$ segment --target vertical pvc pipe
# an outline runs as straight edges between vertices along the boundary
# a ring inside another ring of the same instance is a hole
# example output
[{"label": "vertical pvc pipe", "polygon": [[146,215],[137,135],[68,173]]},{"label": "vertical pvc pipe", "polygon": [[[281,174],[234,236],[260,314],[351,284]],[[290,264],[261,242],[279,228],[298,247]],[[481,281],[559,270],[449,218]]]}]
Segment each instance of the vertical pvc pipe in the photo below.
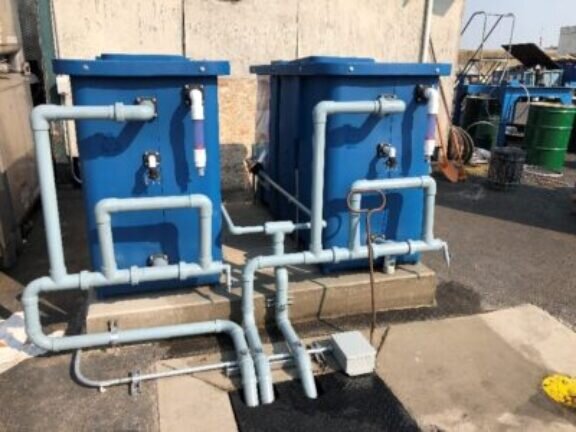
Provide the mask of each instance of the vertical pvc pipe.
[{"label": "vertical pvc pipe", "polygon": [[[314,378],[310,356],[300,340],[289,319],[288,294],[288,273],[285,266],[275,268],[276,290],[276,322],[284,337],[287,343],[296,365],[306,396],[312,399],[317,399],[317,390]],[[274,247],[274,255],[279,256],[284,255],[284,242],[285,236],[283,232],[278,232],[273,235]]]},{"label": "vertical pvc pipe", "polygon": [[34,133],[36,160],[43,214],[45,228],[46,242],[50,266],[50,276],[56,281],[62,279],[67,273],[65,262],[57,198],[53,165],[52,160],[49,130],[35,130]]},{"label": "vertical pvc pipe", "polygon": [[251,260],[244,266],[243,277],[242,307],[243,325],[247,341],[252,353],[258,378],[258,385],[260,393],[260,400],[262,404],[271,404],[275,399],[270,365],[267,357],[263,351],[262,343],[259,335],[254,316],[254,274],[257,268],[257,260]]},{"label": "vertical pvc pipe", "polygon": [[312,227],[310,235],[310,248],[311,252],[317,254],[323,249],[322,240],[323,200],[324,183],[325,157],[326,125],[327,121],[327,110],[324,102],[320,102],[314,109],[313,117],[314,129],[312,145],[313,151],[312,171],[313,175],[312,183],[311,204],[311,219]]}]

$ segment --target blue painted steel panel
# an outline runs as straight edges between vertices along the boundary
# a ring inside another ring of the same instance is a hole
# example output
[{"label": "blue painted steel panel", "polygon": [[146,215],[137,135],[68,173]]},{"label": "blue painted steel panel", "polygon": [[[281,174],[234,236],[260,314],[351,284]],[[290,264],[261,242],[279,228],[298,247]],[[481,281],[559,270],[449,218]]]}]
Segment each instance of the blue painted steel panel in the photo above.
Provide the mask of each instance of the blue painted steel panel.
[{"label": "blue painted steel panel", "polygon": [[[311,207],[313,107],[322,100],[345,101],[374,100],[383,95],[393,95],[407,103],[406,113],[381,117],[363,114],[342,114],[330,116],[327,125],[327,138],[324,201],[324,217],[327,222],[323,237],[324,247],[347,247],[349,240],[349,214],[345,200],[354,180],[419,176],[429,174],[430,167],[424,156],[424,143],[427,120],[426,101],[416,102],[415,93],[417,85],[438,85],[439,76],[449,74],[450,66],[442,64],[381,64],[369,59],[328,58],[307,59],[291,62],[275,62],[271,65],[250,68],[254,73],[271,75],[270,130],[269,156],[264,167],[270,176],[307,206]],[[405,190],[387,193],[388,204],[384,211],[373,216],[373,232],[392,240],[420,239],[422,234],[423,190]],[[308,217],[276,193],[267,190],[265,200],[275,218],[307,221]],[[391,170],[377,157],[376,146],[384,141],[396,147],[398,164]],[[323,267],[326,269],[364,267],[366,262],[351,262]],[[298,232],[300,247],[308,247],[309,232]],[[400,257],[399,262],[415,262],[420,258],[416,255]],[[362,215],[361,242],[366,242],[364,219]],[[363,205],[375,206],[370,197],[363,198]]]},{"label": "blue painted steel panel", "polygon": [[[124,75],[110,75],[100,64],[109,62],[99,58],[93,61],[55,61],[57,73],[70,74],[75,105],[106,105],[118,102],[133,104],[137,98],[156,98],[157,117],[148,122],[77,121],[77,128],[80,163],[84,182],[83,187],[92,265],[95,270],[101,269],[101,260],[94,216],[94,207],[101,199],[111,197],[123,198],[130,197],[181,195],[195,193],[206,194],[212,201],[214,210],[212,247],[214,260],[221,260],[220,166],[218,118],[217,77],[213,74],[197,74],[187,66],[198,64],[178,56],[153,56],[154,62],[148,57],[123,55],[113,61],[125,65]],[[199,224],[198,211],[194,209],[171,209],[173,210],[120,213],[113,215],[112,222],[116,256],[119,268],[146,266],[151,255],[161,253],[167,255],[171,265],[182,261],[197,262],[199,254]],[[185,85],[202,86],[205,108],[205,144],[208,158],[205,176],[199,176],[193,162],[193,123],[182,91]],[[100,289],[99,296],[105,296],[219,282],[216,276],[180,281],[169,281],[138,286],[123,286]],[[156,183],[146,181],[143,154],[153,150],[160,154],[161,179]],[[164,74],[153,66],[154,76],[148,76],[147,67],[161,63],[165,65],[180,63],[179,75]],[[90,67],[91,75],[79,71],[85,62],[98,67]],[[211,62],[200,62],[209,68]],[[226,72],[227,66],[218,70]]]}]

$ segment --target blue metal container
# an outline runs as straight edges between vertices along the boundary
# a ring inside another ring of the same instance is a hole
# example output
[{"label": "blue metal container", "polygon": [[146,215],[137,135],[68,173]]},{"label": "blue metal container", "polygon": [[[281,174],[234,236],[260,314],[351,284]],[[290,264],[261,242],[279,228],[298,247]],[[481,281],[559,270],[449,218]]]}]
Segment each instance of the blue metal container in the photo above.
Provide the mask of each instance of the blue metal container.
[{"label": "blue metal container", "polygon": [[[264,169],[272,178],[309,208],[312,178],[312,114],[314,106],[322,100],[343,101],[374,100],[383,95],[390,95],[406,102],[405,113],[381,117],[364,114],[343,114],[330,116],[327,124],[324,202],[324,217],[327,223],[323,237],[324,247],[347,247],[349,243],[349,213],[346,202],[347,195],[354,180],[419,176],[429,174],[430,166],[424,155],[424,144],[427,121],[427,104],[417,97],[417,86],[437,85],[440,76],[450,74],[450,66],[446,64],[404,64],[378,63],[369,58],[310,57],[288,62],[277,61],[269,65],[252,67],[251,71],[257,74],[270,76],[270,141]],[[387,205],[385,211],[374,215],[372,222],[373,233],[390,240],[420,239],[422,234],[423,190],[405,190],[387,193]],[[261,193],[275,218],[306,222],[308,217],[270,188]],[[377,154],[377,145],[385,142],[395,147],[397,152],[397,165],[389,168]],[[329,266],[324,269],[365,266],[367,262],[350,262]],[[308,247],[309,233],[301,232],[298,239],[302,247]],[[418,260],[417,254],[400,258],[400,262],[414,262]],[[362,242],[365,243],[364,222],[362,217]],[[377,205],[366,198],[362,205]]]},{"label": "blue metal container", "polygon": [[[157,117],[148,122],[77,121],[77,134],[92,265],[95,271],[101,268],[101,260],[94,215],[95,205],[104,198],[149,197],[199,193],[207,195],[213,202],[213,251],[215,260],[221,260],[220,168],[217,76],[229,74],[229,63],[219,61],[191,61],[181,56],[105,54],[93,60],[54,60],[55,73],[70,75],[75,105],[107,105],[116,103],[133,104],[142,99],[152,99],[156,105]],[[182,261],[197,262],[199,254],[199,219],[197,209],[170,209],[161,211],[119,213],[112,217],[115,252],[119,268],[149,265],[151,257],[165,255],[171,265]],[[193,125],[185,90],[186,86],[201,88],[204,98],[205,126],[204,130],[207,164],[204,176],[200,176],[194,166]],[[168,281],[138,286],[119,286],[100,289],[99,296],[105,296],[153,290],[183,287],[183,281]],[[218,282],[218,276],[186,280],[185,285],[210,284]],[[145,161],[152,156],[159,160],[159,177],[155,179]]]}]

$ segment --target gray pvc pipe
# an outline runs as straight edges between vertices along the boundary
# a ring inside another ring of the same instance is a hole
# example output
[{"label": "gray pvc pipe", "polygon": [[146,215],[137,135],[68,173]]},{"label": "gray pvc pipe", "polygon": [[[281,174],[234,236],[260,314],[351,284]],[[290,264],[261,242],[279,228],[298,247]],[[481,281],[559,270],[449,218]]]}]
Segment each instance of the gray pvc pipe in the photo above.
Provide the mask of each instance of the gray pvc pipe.
[{"label": "gray pvc pipe", "polygon": [[[239,372],[239,362],[234,360],[211,364],[182,368],[154,373],[142,374],[138,376],[129,376],[104,380],[100,380],[89,378],[81,371],[81,350],[76,350],[74,355],[73,366],[73,372],[77,380],[84,386],[98,388],[102,390],[109,387],[146,381],[211,371],[225,369],[228,375]],[[293,361],[293,355],[289,352],[270,355],[270,361],[276,364],[288,363]],[[331,352],[332,346],[324,346],[307,350],[308,355],[325,354]]]},{"label": "gray pvc pipe", "polygon": [[[311,229],[311,222],[294,223],[290,221],[275,221],[267,222],[262,225],[250,226],[239,226],[234,223],[223,203],[221,206],[222,211],[227,227],[231,234],[236,235],[257,234],[262,233],[271,235],[277,232],[290,233],[299,230]],[[323,225],[325,227],[325,221]]]},{"label": "gray pvc pipe", "polygon": [[[283,335],[294,358],[299,376],[303,386],[306,396],[312,399],[317,399],[317,390],[315,382],[310,357],[306,349],[300,340],[289,319],[288,290],[288,272],[286,267],[278,267],[275,269],[276,289],[276,293],[275,316],[277,325]],[[285,253],[284,246],[285,235],[281,231],[273,236],[274,255],[281,256]]]},{"label": "gray pvc pipe", "polygon": [[322,226],[324,201],[323,196],[324,190],[326,131],[327,120],[329,115],[340,113],[360,113],[382,115],[405,112],[406,106],[403,100],[381,97],[376,100],[368,101],[343,102],[327,101],[319,102],[315,107],[313,113],[313,120],[314,128],[312,144],[313,150],[312,173],[313,171],[311,203],[312,201],[311,216],[312,227],[311,232],[310,251],[317,253],[323,250],[322,241]]},{"label": "gray pvc pipe", "polygon": [[258,406],[258,399],[256,379],[253,361],[244,338],[244,332],[240,326],[230,321],[223,320],[156,327],[114,331],[71,336],[55,337],[48,336],[43,332],[40,320],[40,314],[38,306],[39,294],[43,292],[76,289],[81,276],[78,274],[78,279],[72,275],[64,277],[64,283],[60,285],[49,278],[36,279],[25,288],[22,299],[25,315],[26,332],[31,341],[39,347],[51,351],[57,351],[111,345],[115,344],[141,342],[213,333],[225,333],[231,337],[235,347],[242,376],[244,396],[248,406]]},{"label": "gray pvc pipe", "polygon": [[264,233],[264,225],[254,226],[239,226],[235,225],[230,216],[227,210],[223,204],[221,204],[221,211],[227,225],[227,227],[231,234],[235,235],[239,235],[260,233]]},{"label": "gray pvc pipe", "polygon": [[263,351],[262,343],[259,335],[254,313],[254,274],[256,270],[254,266],[255,262],[251,260],[244,266],[243,275],[242,308],[243,326],[248,344],[252,353],[258,378],[258,382],[261,404],[268,404],[274,402],[274,392],[269,360]]},{"label": "gray pvc pipe", "polygon": [[134,211],[159,210],[181,208],[199,208],[199,221],[200,253],[199,262],[202,269],[209,269],[212,262],[212,202],[207,196],[200,194],[191,194],[193,195],[132,198],[107,198],[99,201],[95,209],[95,215],[102,258],[102,271],[108,279],[113,279],[117,269],[117,265],[115,257],[111,218],[111,213]]},{"label": "gray pvc pipe", "polygon": [[96,106],[68,107],[53,105],[40,105],[33,109],[30,116],[31,125],[34,135],[37,169],[40,182],[40,189],[50,269],[51,276],[55,281],[63,278],[67,273],[65,263],[59,215],[49,132],[49,122],[55,120],[94,119],[125,121],[146,121],[152,119],[155,115],[154,107],[150,104],[144,104],[132,106],[125,106],[121,103],[109,106]]},{"label": "gray pvc pipe", "polygon": [[[423,237],[424,241],[429,242],[434,239],[433,229],[434,225],[434,216],[436,189],[436,182],[431,176],[423,176],[419,177],[396,178],[392,179],[358,180],[353,183],[351,189],[352,196],[351,201],[351,208],[359,210],[361,206],[361,199],[362,191],[373,190],[395,190],[415,188],[422,188],[425,192],[425,199],[423,227]],[[360,248],[360,214],[357,212],[351,212],[350,217],[350,233],[349,248],[356,250]]]},{"label": "gray pvc pipe", "polygon": [[[271,403],[274,399],[273,386],[269,360],[263,352],[262,345],[254,317],[254,275],[257,270],[267,268],[285,267],[290,265],[335,263],[348,260],[364,259],[368,258],[368,250],[365,245],[357,250],[342,248],[325,249],[317,253],[306,251],[280,255],[260,256],[250,259],[246,264],[243,271],[243,283],[242,302],[243,324],[247,339],[254,356],[259,384],[261,403]],[[375,258],[431,251],[438,251],[445,248],[446,244],[440,240],[434,239],[428,243],[420,240],[414,241],[392,242],[374,245],[373,249]],[[303,355],[299,354],[296,359],[300,358],[300,370],[306,371],[308,367]],[[313,395],[312,384],[308,379],[305,384],[303,379],[303,384],[307,386],[307,394]],[[281,272],[278,277],[281,289],[283,290],[285,276]],[[288,342],[293,339],[287,337]],[[283,324],[284,330],[288,329]],[[289,335],[289,330],[285,335]]]}]

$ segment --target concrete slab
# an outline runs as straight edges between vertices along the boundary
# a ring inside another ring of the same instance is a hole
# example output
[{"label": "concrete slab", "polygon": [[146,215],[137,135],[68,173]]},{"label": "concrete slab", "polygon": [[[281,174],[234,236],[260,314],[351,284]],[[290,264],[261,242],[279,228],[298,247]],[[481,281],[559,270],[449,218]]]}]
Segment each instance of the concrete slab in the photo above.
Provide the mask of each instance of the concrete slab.
[{"label": "concrete slab", "polygon": [[[395,325],[377,330],[373,345],[378,348],[377,373],[386,383],[425,430],[469,431],[576,431],[576,414],[549,401],[539,388],[542,376],[555,371],[576,375],[576,334],[542,310],[530,305],[471,316]],[[224,417],[227,426],[230,418],[230,404],[226,393],[238,387],[237,378],[231,379],[219,372],[211,372],[194,377],[184,376],[158,382],[159,387],[181,389],[169,396],[174,404],[189,407],[180,411],[159,404],[160,424],[194,424],[200,419]],[[177,368],[230,359],[218,353],[160,362],[156,368]],[[296,377],[292,368],[285,366],[273,371],[274,382],[279,382]],[[325,366],[314,365],[314,374],[333,372],[337,367],[334,361]],[[205,389],[207,384],[214,399],[214,404],[205,404],[205,398],[196,392]],[[266,353],[286,351],[285,344],[265,345]],[[307,344],[328,338],[324,336],[303,340]],[[362,332],[368,337],[368,329]]]},{"label": "concrete slab", "polygon": [[[109,321],[117,321],[119,326],[124,329],[155,325],[167,325],[215,319],[226,319],[241,320],[241,274],[245,262],[252,257],[271,254],[270,238],[264,235],[234,236],[227,233],[223,236],[224,248],[224,259],[233,266],[233,287],[230,293],[223,286],[213,287],[204,286],[176,292],[97,301],[93,300],[89,305],[86,319],[87,330],[91,332],[107,330]],[[321,318],[330,318],[369,313],[371,309],[369,277],[367,270],[353,272],[324,275],[314,266],[293,266],[289,269],[290,291],[294,306],[290,314],[295,322]],[[379,311],[434,306],[437,280],[434,272],[422,264],[400,266],[394,275],[387,275],[381,272],[376,272],[376,304]],[[272,270],[266,269],[257,273],[255,288],[256,319],[260,325],[273,318],[273,310],[266,305],[274,298],[274,279]],[[227,205],[237,225],[254,225],[270,219],[266,209],[258,205],[243,202]],[[295,250],[294,241],[287,239],[287,251]]]},{"label": "concrete slab", "polygon": [[576,414],[551,403],[540,389],[541,379],[548,373],[557,371],[576,375],[576,334],[542,310],[530,305],[467,317],[392,326],[377,361],[377,371],[422,426],[435,426],[442,430],[475,431],[576,431]]},{"label": "concrete slab", "polygon": [[[237,431],[236,423],[227,392],[209,382],[195,376],[184,376],[179,378],[160,380],[157,385],[158,393],[159,426],[161,432],[175,432],[202,431],[206,432]],[[162,363],[157,366],[158,371],[170,369],[173,365]]]}]

